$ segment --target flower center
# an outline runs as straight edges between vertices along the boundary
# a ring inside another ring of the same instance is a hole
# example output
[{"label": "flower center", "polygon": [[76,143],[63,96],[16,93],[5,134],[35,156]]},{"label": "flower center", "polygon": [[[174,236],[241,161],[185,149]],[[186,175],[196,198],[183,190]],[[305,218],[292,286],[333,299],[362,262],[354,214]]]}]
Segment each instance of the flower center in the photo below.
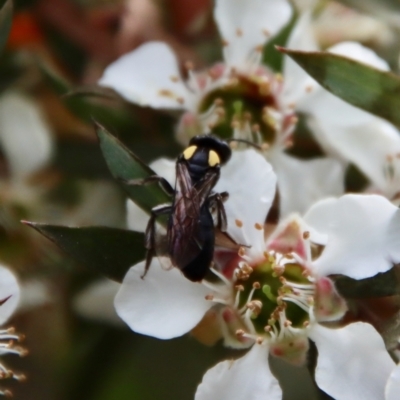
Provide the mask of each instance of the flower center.
[{"label": "flower center", "polygon": [[279,335],[290,327],[297,328],[302,328],[309,323],[309,310],[314,301],[314,286],[307,277],[305,268],[297,262],[289,255],[283,255],[274,251],[271,251],[265,254],[265,260],[256,266],[251,267],[243,261],[235,272],[236,280],[235,285],[237,306],[247,323],[255,334],[261,334],[270,336]]},{"label": "flower center", "polygon": [[200,115],[209,115],[214,112],[214,118],[209,118],[208,128],[221,137],[230,139],[233,128],[235,138],[245,139],[261,144],[266,142],[271,144],[277,141],[288,142],[293,132],[297,120],[292,109],[283,110],[280,105],[279,98],[282,87],[282,80],[281,75],[277,75],[260,66],[254,73],[247,75],[231,72],[224,85],[218,87],[208,93],[201,103],[199,111]]}]

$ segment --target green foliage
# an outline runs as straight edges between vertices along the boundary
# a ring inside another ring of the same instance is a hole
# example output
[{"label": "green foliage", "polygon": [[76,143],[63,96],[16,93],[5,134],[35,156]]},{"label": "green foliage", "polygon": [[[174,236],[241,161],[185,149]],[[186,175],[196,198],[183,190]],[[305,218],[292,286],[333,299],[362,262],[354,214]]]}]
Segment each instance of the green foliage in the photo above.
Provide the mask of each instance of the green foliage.
[{"label": "green foliage", "polygon": [[364,279],[358,280],[343,276],[339,277],[335,280],[335,284],[340,294],[349,299],[383,297],[396,295],[400,295],[400,270],[398,266],[395,267],[384,273],[380,273],[373,277]]},{"label": "green foliage", "polygon": [[129,197],[140,207],[149,214],[154,206],[171,201],[166,194],[157,184],[141,185],[132,186],[124,183],[124,180],[140,179],[144,179],[152,175],[157,174],[143,162],[117,139],[108,132],[103,126],[96,124],[96,129],[104,157],[111,172],[114,177],[121,182]]},{"label": "green foliage", "polygon": [[144,237],[143,233],[120,229],[104,227],[89,227],[75,228],[34,223],[25,221],[24,223],[33,228],[52,241],[64,251],[71,256],[78,262],[91,269],[96,271],[113,280],[121,282],[129,268],[145,258]]},{"label": "green foliage", "polygon": [[283,67],[283,54],[276,49],[276,46],[284,46],[286,43],[298,19],[298,15],[294,14],[292,18],[289,22],[272,40],[268,41],[264,47],[262,56],[263,64],[265,64],[272,68],[274,71],[278,72],[282,71]]}]

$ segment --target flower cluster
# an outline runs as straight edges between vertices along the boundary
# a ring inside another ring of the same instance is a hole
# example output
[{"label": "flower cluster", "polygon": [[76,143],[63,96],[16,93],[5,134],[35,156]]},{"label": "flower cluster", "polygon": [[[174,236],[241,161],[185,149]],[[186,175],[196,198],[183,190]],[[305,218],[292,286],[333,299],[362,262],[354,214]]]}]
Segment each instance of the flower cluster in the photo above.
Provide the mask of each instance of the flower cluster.
[{"label": "flower cluster", "polygon": [[[182,76],[175,54],[166,43],[148,42],[114,62],[105,71],[99,84],[112,88],[127,100],[142,106],[181,112],[176,131],[177,141],[186,145],[193,136],[211,134],[237,141],[231,160],[221,168],[221,176],[213,191],[230,194],[223,204],[231,246],[216,243],[210,274],[200,282],[191,282],[172,266],[167,254],[154,258],[147,272],[146,259],[131,267],[120,286],[113,286],[116,313],[133,331],[161,339],[170,339],[190,332],[203,343],[212,344],[220,340],[228,347],[248,350],[244,356],[234,361],[223,361],[207,371],[195,395],[196,400],[260,398],[282,399],[280,380],[270,371],[269,356],[297,366],[309,365],[312,351],[316,349],[314,379],[320,389],[336,399],[395,399],[399,389],[399,371],[394,350],[385,343],[381,325],[357,313],[357,303],[342,293],[337,283],[343,276],[356,283],[389,272],[400,262],[400,213],[395,203],[400,192],[399,167],[400,139],[398,131],[391,123],[347,103],[327,91],[308,75],[289,57],[285,56],[282,74],[263,64],[263,49],[293,18],[292,8],[287,0],[216,0],[214,14],[221,38],[223,60],[203,70],[197,71],[192,63],[187,63]],[[389,71],[389,65],[371,50],[355,42],[342,42],[328,48],[328,52],[361,62],[380,71]],[[312,12],[307,8],[298,18],[285,47],[293,50],[318,51],[318,45],[312,30]],[[295,157],[291,151],[300,123],[304,124],[323,151],[320,157],[306,160]],[[128,226],[133,230],[146,232],[146,247],[152,251],[153,238],[146,227],[148,215],[129,200],[128,205]],[[345,193],[345,175],[349,165],[356,166],[367,178],[370,185],[358,194]],[[177,170],[174,162],[161,159],[151,164],[151,169],[174,187]],[[258,149],[247,149],[243,142],[249,143]]]}]

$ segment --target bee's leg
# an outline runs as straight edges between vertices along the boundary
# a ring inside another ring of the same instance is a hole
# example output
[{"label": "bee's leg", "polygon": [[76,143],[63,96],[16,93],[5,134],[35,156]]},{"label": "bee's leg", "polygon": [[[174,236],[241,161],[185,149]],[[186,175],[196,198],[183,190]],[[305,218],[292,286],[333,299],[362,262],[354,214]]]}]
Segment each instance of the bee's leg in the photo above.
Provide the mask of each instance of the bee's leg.
[{"label": "bee's leg", "polygon": [[147,273],[150,266],[153,258],[156,254],[155,248],[156,246],[155,240],[156,234],[156,220],[158,216],[167,214],[171,213],[172,209],[172,205],[162,205],[154,207],[151,211],[151,216],[148,222],[145,233],[145,248],[147,249],[146,258],[145,269],[143,275],[140,277],[143,279]]},{"label": "bee's leg", "polygon": [[152,175],[144,179],[136,179],[128,180],[120,179],[124,184],[134,186],[145,185],[147,184],[158,183],[163,190],[166,194],[172,197],[175,193],[174,189],[166,179],[160,176],[156,175]]},{"label": "bee's leg", "polygon": [[208,201],[209,199],[211,206],[215,206],[217,214],[217,228],[221,230],[222,232],[226,232],[227,228],[227,219],[225,209],[223,204],[224,200],[225,202],[229,196],[230,195],[226,192],[223,192],[219,193],[214,193],[209,196]]}]

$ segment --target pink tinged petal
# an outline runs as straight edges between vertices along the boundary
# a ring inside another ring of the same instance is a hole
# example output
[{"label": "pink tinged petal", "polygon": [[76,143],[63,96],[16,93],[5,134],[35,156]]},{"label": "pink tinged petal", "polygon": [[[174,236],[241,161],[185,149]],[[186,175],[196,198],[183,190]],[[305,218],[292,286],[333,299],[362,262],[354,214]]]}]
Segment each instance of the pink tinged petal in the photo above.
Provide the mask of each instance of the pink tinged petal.
[{"label": "pink tinged petal", "polygon": [[8,161],[14,178],[23,178],[41,168],[48,162],[52,154],[53,146],[49,127],[42,111],[34,101],[26,96],[16,92],[8,92],[0,97],[0,142]]},{"label": "pink tinged petal", "polygon": [[[145,231],[149,219],[149,215],[139,207],[132,201],[128,199],[126,204],[127,214],[127,224],[129,229],[141,232]],[[158,175],[164,177],[174,188],[175,182],[175,162],[164,158],[161,158],[156,160],[149,164],[150,168]]]},{"label": "pink tinged petal", "polygon": [[229,66],[241,69],[245,69],[258,47],[263,45],[282,28],[290,19],[292,12],[290,4],[285,0],[217,0],[214,15],[216,21],[222,38],[225,44],[224,53],[226,62]]},{"label": "pink tinged petal", "polygon": [[140,278],[144,271],[144,261],[136,265],[129,270],[115,299],[115,307],[118,314],[128,325],[132,330],[138,333],[155,337],[161,339],[169,339],[180,336],[188,332],[198,324],[209,308],[214,304],[210,301],[205,299],[206,295],[210,294],[210,290],[201,284],[192,282],[185,278],[177,268],[173,268],[168,271],[162,268],[158,259],[153,259],[152,265],[144,279]]},{"label": "pink tinged petal", "polygon": [[383,399],[386,382],[395,365],[385,348],[383,340],[376,330],[369,323],[357,322],[338,329],[329,329],[317,324],[310,330],[310,337],[316,344],[318,351],[318,358],[315,376],[318,386],[336,400],[372,400]]},{"label": "pink tinged petal", "polygon": [[288,215],[293,212],[304,213],[317,201],[330,196],[338,196],[344,194],[344,176],[345,170],[342,164],[332,158],[328,158],[311,160],[301,160],[281,152],[275,152],[271,161],[278,178],[278,187],[280,195],[280,212],[283,217]]},{"label": "pink tinged petal", "polygon": [[282,391],[277,380],[271,373],[268,362],[268,347],[256,344],[252,348],[246,355],[236,361],[230,360],[221,362],[211,369],[204,375],[202,383],[198,386],[197,391],[195,396],[195,400],[231,400],[235,399],[258,400],[281,400],[282,396]]},{"label": "pink tinged petal", "polygon": [[[334,200],[319,202],[311,208],[304,218],[307,224],[314,228],[322,235],[327,235],[327,243],[321,255],[313,264],[316,273],[320,276],[326,276],[332,274],[342,274],[357,279],[361,279],[373,276],[380,272],[384,272],[393,267],[390,258],[391,249],[387,245],[387,234],[390,223],[397,209],[386,198],[376,195],[346,195],[335,201]],[[317,215],[321,218],[314,227],[313,222],[317,220]]]},{"label": "pink tinged petal", "polygon": [[387,71],[390,69],[388,64],[385,60],[381,58],[372,50],[356,42],[352,42],[342,42],[331,47],[327,49],[329,52],[347,57],[348,58],[361,62],[381,70]]},{"label": "pink tinged petal", "polygon": [[400,391],[400,363],[399,365],[395,367],[391,374],[386,386],[385,393],[385,400],[397,400],[399,399]]},{"label": "pink tinged petal", "polygon": [[237,310],[231,307],[225,307],[221,309],[219,314],[220,320],[220,324],[219,324],[223,339],[224,346],[237,349],[244,349],[249,347],[254,344],[254,340],[237,334],[238,330],[246,331],[248,328],[245,324],[241,315],[237,311]]},{"label": "pink tinged petal", "polygon": [[191,95],[181,78],[178,64],[175,55],[169,46],[162,42],[150,42],[141,46],[137,49],[123,56],[108,66],[99,82],[100,85],[111,87],[127,100],[134,103],[144,106],[149,106],[155,108],[178,109],[187,109],[191,107]]},{"label": "pink tinged petal", "polygon": [[291,335],[278,340],[270,345],[270,354],[276,357],[281,358],[288,363],[298,366],[302,366],[306,363],[307,359],[307,355],[309,348],[309,341],[307,336],[304,330],[298,330],[298,334]]},{"label": "pink tinged petal", "polygon": [[228,221],[228,232],[238,243],[251,246],[250,252],[254,255],[262,255],[265,249],[264,240],[264,232],[262,228],[268,212],[271,206],[275,196],[276,184],[276,177],[270,164],[258,153],[252,149],[242,151],[238,151],[234,152],[230,161],[221,169],[221,177],[215,188],[216,193],[225,191],[229,193],[229,199],[224,203]]},{"label": "pink tinged petal", "polygon": [[272,235],[267,244],[267,250],[274,250],[279,253],[286,254],[294,252],[305,260],[307,259],[308,252],[308,248],[303,235],[307,235],[303,223],[300,218],[295,215],[291,216],[285,221],[279,225]]},{"label": "pink tinged petal", "polygon": [[318,322],[329,321],[336,321],[342,318],[348,309],[345,301],[337,292],[334,284],[328,277],[323,277],[316,280],[315,284],[314,307],[314,314]]},{"label": "pink tinged petal", "polygon": [[12,274],[10,270],[0,265],[0,325],[6,322],[13,313],[18,305],[20,297],[20,289],[16,277]]}]

